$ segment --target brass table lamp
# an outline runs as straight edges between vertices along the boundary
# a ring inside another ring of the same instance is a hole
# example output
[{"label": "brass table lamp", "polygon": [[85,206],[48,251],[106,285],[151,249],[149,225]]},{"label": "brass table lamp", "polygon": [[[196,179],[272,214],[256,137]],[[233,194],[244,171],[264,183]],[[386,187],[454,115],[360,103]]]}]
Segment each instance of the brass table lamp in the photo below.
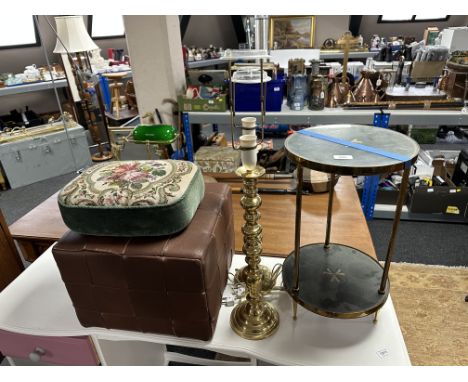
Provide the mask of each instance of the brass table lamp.
[{"label": "brass table lamp", "polygon": [[[230,322],[232,330],[243,338],[253,340],[260,340],[271,336],[279,326],[279,314],[273,306],[264,300],[264,295],[273,287],[276,280],[273,273],[267,268],[260,265],[262,250],[262,227],[258,222],[260,218],[259,209],[261,205],[261,199],[258,194],[257,185],[258,178],[265,174],[265,169],[257,165],[257,151],[263,141],[264,136],[265,100],[265,82],[271,79],[263,72],[263,59],[267,57],[266,51],[250,50],[240,51],[226,50],[223,58],[229,61],[229,68],[231,127],[231,139],[233,149],[241,151],[242,166],[236,170],[236,174],[243,179],[243,195],[240,202],[245,212],[244,216],[245,222],[242,228],[242,233],[244,238],[243,251],[247,265],[238,271],[235,277],[236,280],[245,283],[246,294],[245,299],[235,306],[231,313]],[[256,120],[248,117],[244,119],[242,129],[243,134],[239,139],[241,143],[237,146],[234,142],[235,116],[235,82],[239,83],[260,84],[261,124],[261,140],[257,143],[256,128]],[[255,59],[260,61],[260,68],[254,68],[232,76],[231,61],[239,59]]]}]

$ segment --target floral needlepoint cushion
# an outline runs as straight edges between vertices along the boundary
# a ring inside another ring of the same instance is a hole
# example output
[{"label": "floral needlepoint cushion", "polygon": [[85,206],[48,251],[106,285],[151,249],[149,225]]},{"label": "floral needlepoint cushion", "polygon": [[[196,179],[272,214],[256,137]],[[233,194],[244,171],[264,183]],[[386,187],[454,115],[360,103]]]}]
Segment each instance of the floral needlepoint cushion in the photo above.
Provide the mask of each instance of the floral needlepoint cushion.
[{"label": "floral needlepoint cushion", "polygon": [[151,160],[149,161],[122,161],[108,162],[91,167],[69,183],[60,191],[58,199],[59,207],[65,224],[72,230],[83,234],[107,236],[159,236],[172,234],[182,230],[190,223],[204,195],[204,181],[199,168],[192,162],[172,160]]}]

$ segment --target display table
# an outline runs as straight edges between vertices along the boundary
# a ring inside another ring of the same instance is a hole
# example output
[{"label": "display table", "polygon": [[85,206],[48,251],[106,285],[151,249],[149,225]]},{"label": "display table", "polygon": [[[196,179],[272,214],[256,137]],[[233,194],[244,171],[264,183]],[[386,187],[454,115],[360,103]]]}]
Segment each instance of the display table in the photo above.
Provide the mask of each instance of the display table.
[{"label": "display table", "polygon": [[[163,335],[97,328],[85,328],[80,325],[50,249],[49,249],[0,294],[0,350],[7,356],[11,356],[10,348],[17,348],[16,336],[29,346],[23,349],[24,356],[60,364],[69,352],[74,352],[87,364],[91,364],[90,359],[93,349],[82,344],[89,335],[97,355],[96,363],[104,365],[165,365],[172,360],[210,365],[237,364],[232,362],[201,359],[185,356],[167,351],[166,345],[175,345],[210,350],[229,355],[248,358],[243,364],[256,364],[260,360],[270,364],[287,365],[411,365],[390,297],[382,308],[378,323],[374,324],[370,317],[353,320],[338,320],[321,317],[299,308],[297,320],[293,320],[291,314],[291,300],[284,291],[274,291],[268,298],[280,314],[280,327],[274,335],[262,341],[245,340],[235,334],[228,325],[232,307],[223,306],[220,312],[215,333],[211,341],[202,341]],[[233,261],[232,272],[244,264],[243,256],[235,255]],[[262,264],[271,267],[278,262],[278,258],[262,257]],[[225,294],[231,290],[228,284]],[[53,351],[48,350],[50,346],[55,346]],[[18,351],[12,356],[21,356]],[[79,346],[74,343],[80,341]]]},{"label": "display table", "polygon": [[[33,261],[68,230],[61,217],[57,202],[57,194],[55,194],[10,226],[11,234],[20,246],[24,258],[29,261]],[[372,241],[361,207],[352,177],[341,177],[335,187],[334,228],[332,235],[333,239],[354,247],[375,257],[375,252]],[[266,255],[286,257],[294,247],[295,195],[282,195],[262,194],[261,223],[263,227],[263,253]],[[308,195],[303,196],[303,223],[307,228],[302,231],[301,238],[304,243],[321,242],[325,233],[326,208],[328,199],[328,193]],[[233,194],[233,204],[236,238],[235,250],[242,252],[243,239],[240,233],[243,222],[244,211],[240,205],[240,194]],[[291,187],[291,185],[269,183],[265,180],[260,183],[259,187]]]}]

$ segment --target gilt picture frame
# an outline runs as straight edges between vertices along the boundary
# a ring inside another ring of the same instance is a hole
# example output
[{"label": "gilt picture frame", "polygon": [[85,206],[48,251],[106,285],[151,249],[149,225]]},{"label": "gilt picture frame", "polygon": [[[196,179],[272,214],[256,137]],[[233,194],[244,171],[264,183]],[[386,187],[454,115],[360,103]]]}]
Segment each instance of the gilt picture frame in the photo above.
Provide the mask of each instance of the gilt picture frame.
[{"label": "gilt picture frame", "polygon": [[271,16],[269,19],[269,49],[300,49],[313,48],[315,33],[315,26],[316,20],[315,16]]}]

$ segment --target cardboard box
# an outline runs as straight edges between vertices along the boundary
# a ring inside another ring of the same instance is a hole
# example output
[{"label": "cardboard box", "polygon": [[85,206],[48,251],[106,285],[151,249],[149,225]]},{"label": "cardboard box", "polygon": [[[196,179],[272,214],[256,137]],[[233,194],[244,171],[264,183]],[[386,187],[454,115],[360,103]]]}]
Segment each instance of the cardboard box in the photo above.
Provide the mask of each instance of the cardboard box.
[{"label": "cardboard box", "polygon": [[441,76],[444,68],[446,64],[446,61],[417,61],[413,62],[413,66],[411,76],[413,82],[418,81],[433,81],[434,77]]},{"label": "cardboard box", "polygon": [[203,173],[234,173],[237,168],[241,165],[240,151],[235,150],[231,147],[207,146],[202,146],[195,154],[195,162],[200,168]]},{"label": "cardboard box", "polygon": [[183,112],[223,112],[227,110],[227,96],[223,94],[213,99],[188,98],[184,95],[178,96],[178,100],[179,110]]},{"label": "cardboard box", "polygon": [[468,50],[468,27],[451,27],[443,30],[442,34],[441,45],[449,48],[450,53],[457,50]]}]

